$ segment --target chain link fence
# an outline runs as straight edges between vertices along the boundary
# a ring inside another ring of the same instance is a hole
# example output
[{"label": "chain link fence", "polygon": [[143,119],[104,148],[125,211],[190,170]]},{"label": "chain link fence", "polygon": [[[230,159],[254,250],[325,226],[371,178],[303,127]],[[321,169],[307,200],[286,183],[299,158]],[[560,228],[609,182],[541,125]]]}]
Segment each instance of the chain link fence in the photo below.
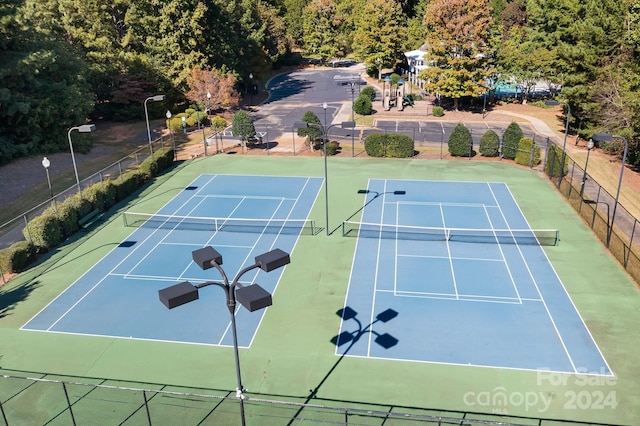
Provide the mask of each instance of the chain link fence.
[{"label": "chain link fence", "polygon": [[[0,379],[0,415],[5,426],[22,425],[170,425],[240,425],[240,404],[234,392],[216,392],[206,389],[190,389],[158,385],[128,386],[130,383],[102,381],[91,384],[44,378],[32,378],[2,375]],[[316,400],[326,404],[301,402],[306,398],[282,397],[278,400],[248,397],[244,401],[245,416],[247,424],[267,426],[324,424],[343,425],[453,425],[477,426],[498,425],[527,426],[576,425],[596,425],[592,423],[511,416],[507,415],[435,410],[387,405],[377,405],[350,403],[351,407],[340,406],[335,402]]]}]

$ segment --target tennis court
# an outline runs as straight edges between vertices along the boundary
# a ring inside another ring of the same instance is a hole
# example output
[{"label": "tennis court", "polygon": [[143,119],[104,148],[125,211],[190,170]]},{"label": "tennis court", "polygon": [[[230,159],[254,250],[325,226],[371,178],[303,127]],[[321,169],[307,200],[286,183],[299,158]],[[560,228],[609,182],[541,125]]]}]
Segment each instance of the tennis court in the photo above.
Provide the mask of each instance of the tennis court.
[{"label": "tennis court", "polygon": [[[341,335],[347,337],[338,343],[338,353],[354,356],[520,369],[547,369],[551,371],[613,375],[541,247],[558,243],[558,230],[532,230],[506,185],[502,183],[383,180],[371,179],[366,192],[361,222],[344,222],[343,235],[359,236],[346,301],[347,309],[342,321]],[[360,313],[362,321],[370,325],[366,338],[353,342],[352,337],[356,323],[354,312]],[[394,312],[392,320],[377,316],[390,310]],[[484,349],[470,351],[469,347]]]},{"label": "tennis court", "polygon": [[[158,299],[158,290],[188,279],[193,284],[220,278],[215,270],[202,271],[192,260],[192,251],[209,244],[223,255],[223,267],[232,277],[247,260],[274,247],[291,252],[291,264],[265,275],[245,275],[273,294],[273,306],[258,312],[237,309],[239,351],[249,424],[314,424],[325,421],[342,424],[345,416],[334,407],[406,415],[408,424],[420,422],[413,414],[549,425],[560,423],[522,419],[568,419],[603,424],[637,424],[640,389],[637,345],[640,298],[635,285],[542,173],[500,162],[328,158],[328,207],[324,198],[324,158],[223,155],[184,161],[105,215],[107,219],[76,239],[71,239],[0,289],[0,329],[2,374],[119,387],[98,392],[79,386],[58,387],[28,380],[0,380],[0,399],[10,424],[66,424],[68,403],[90,420],[103,416],[104,424],[147,424],[144,398],[150,399],[152,424],[173,424],[178,417],[186,424],[238,424],[237,379],[224,292],[217,288],[202,289],[198,301],[169,311]],[[225,398],[221,406],[207,398],[126,391],[120,387],[206,394]],[[310,405],[283,411],[283,401]],[[390,424],[365,419],[352,417],[355,424]]]},{"label": "tennis court", "polygon": [[[233,345],[228,312],[210,308],[222,305],[226,295],[221,291],[202,291],[202,302],[193,304],[193,309],[178,309],[169,311],[153,296],[163,288],[186,280],[194,284],[220,279],[217,270],[203,271],[192,260],[192,251],[207,246],[214,246],[223,256],[224,268],[234,273],[252,264],[255,256],[277,248],[291,253],[301,233],[315,233],[314,223],[307,218],[322,182],[320,178],[226,175],[200,175],[156,213],[123,212],[124,225],[135,228],[129,236],[22,328],[29,330],[229,346]],[[265,312],[253,314],[238,308],[239,346],[249,347]],[[275,292],[281,274],[279,270],[268,274],[258,270],[243,277],[241,284],[257,282],[271,294]],[[189,327],[194,321],[214,325],[214,329]]]}]

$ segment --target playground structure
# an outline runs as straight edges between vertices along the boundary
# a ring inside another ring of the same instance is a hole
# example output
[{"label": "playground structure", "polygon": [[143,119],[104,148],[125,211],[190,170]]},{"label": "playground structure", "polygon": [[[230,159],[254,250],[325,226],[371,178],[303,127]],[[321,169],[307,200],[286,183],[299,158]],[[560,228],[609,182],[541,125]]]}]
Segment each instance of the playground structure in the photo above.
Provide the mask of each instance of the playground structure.
[{"label": "playground structure", "polygon": [[[388,76],[383,79],[383,107],[385,111],[389,111],[390,109],[395,107],[399,111],[403,111],[406,105],[413,107],[414,103],[410,96],[405,94],[405,87],[404,80],[401,78],[394,84],[392,79]],[[388,82],[388,88],[386,87]]]}]

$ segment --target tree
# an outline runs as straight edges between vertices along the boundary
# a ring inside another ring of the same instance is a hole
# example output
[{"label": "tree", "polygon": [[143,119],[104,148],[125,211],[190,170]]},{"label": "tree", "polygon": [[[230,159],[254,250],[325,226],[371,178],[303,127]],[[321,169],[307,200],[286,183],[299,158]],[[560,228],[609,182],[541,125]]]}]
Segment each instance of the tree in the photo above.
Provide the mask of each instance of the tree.
[{"label": "tree", "polygon": [[[236,78],[230,74],[225,75],[216,69],[210,70],[194,67],[191,72],[188,82],[190,90],[184,94],[189,100],[198,104],[203,107],[208,106],[211,110],[216,111],[220,109],[230,109],[238,106],[240,101],[240,96],[235,88],[236,84]],[[207,94],[211,95],[210,100]]]},{"label": "tree", "polygon": [[494,130],[489,130],[484,133],[480,140],[479,147],[479,151],[482,156],[489,157],[494,157],[498,156],[499,152],[500,139],[498,134]]},{"label": "tree", "polygon": [[503,134],[502,143],[502,157],[509,159],[514,159],[518,151],[518,145],[523,136],[523,133],[520,127],[516,122],[513,122],[508,125]]},{"label": "tree", "polygon": [[456,156],[472,156],[472,151],[473,143],[471,133],[468,128],[461,123],[459,123],[454,129],[451,134],[448,140],[448,150],[451,155]]},{"label": "tree", "polygon": [[255,136],[256,132],[251,118],[247,112],[241,110],[234,114],[232,121],[232,133],[234,137],[239,137],[242,143],[246,142],[250,138]]},{"label": "tree", "polygon": [[306,127],[298,128],[297,132],[299,137],[308,137],[308,143],[311,144],[317,139],[322,137],[323,135],[322,125],[320,120],[314,112],[310,111],[306,111],[301,121],[315,125],[309,125]]},{"label": "tree", "polygon": [[379,62],[383,66],[388,65],[393,66],[402,53],[404,46],[402,33],[405,26],[405,22],[400,5],[394,0],[371,0],[366,2],[359,16],[354,34],[353,52],[356,58],[364,63],[369,67],[375,67]]},{"label": "tree", "polygon": [[485,93],[488,79],[494,72],[489,61],[492,55],[491,48],[488,43],[493,22],[487,0],[434,0],[429,3],[424,21],[428,31],[427,40],[427,53],[426,58],[430,66],[421,72],[419,77],[428,83],[424,86],[428,91],[452,98],[454,102],[454,109],[458,110],[459,98],[466,96],[479,96]]},{"label": "tree", "polygon": [[337,4],[332,0],[311,0],[308,5],[304,8],[302,16],[303,34],[303,46],[305,51],[309,54],[320,57],[321,59],[326,60],[336,57],[345,48],[339,42],[340,27],[342,23],[342,17],[337,14]]}]

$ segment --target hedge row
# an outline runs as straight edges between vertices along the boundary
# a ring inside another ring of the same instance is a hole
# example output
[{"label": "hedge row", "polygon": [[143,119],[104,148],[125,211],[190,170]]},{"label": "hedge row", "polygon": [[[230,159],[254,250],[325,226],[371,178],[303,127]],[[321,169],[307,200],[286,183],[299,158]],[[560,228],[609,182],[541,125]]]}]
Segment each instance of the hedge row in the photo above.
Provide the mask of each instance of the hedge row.
[{"label": "hedge row", "polygon": [[22,241],[15,243],[6,249],[0,250],[0,268],[5,272],[20,272],[33,261],[37,253],[47,252],[75,233],[80,229],[79,220],[96,209],[104,212],[136,191],[140,186],[166,169],[172,164],[175,154],[172,148],[164,148],[155,152],[153,158],[149,157],[141,163],[139,169],[124,173],[114,181],[108,180],[93,185],[84,189],[81,194],[76,194],[59,203],[55,204],[47,209],[40,215],[30,220],[22,231],[26,241]]},{"label": "hedge row", "polygon": [[413,157],[415,148],[413,139],[407,135],[397,134],[372,133],[365,138],[364,145],[366,153],[372,157],[381,157],[404,158]]}]

